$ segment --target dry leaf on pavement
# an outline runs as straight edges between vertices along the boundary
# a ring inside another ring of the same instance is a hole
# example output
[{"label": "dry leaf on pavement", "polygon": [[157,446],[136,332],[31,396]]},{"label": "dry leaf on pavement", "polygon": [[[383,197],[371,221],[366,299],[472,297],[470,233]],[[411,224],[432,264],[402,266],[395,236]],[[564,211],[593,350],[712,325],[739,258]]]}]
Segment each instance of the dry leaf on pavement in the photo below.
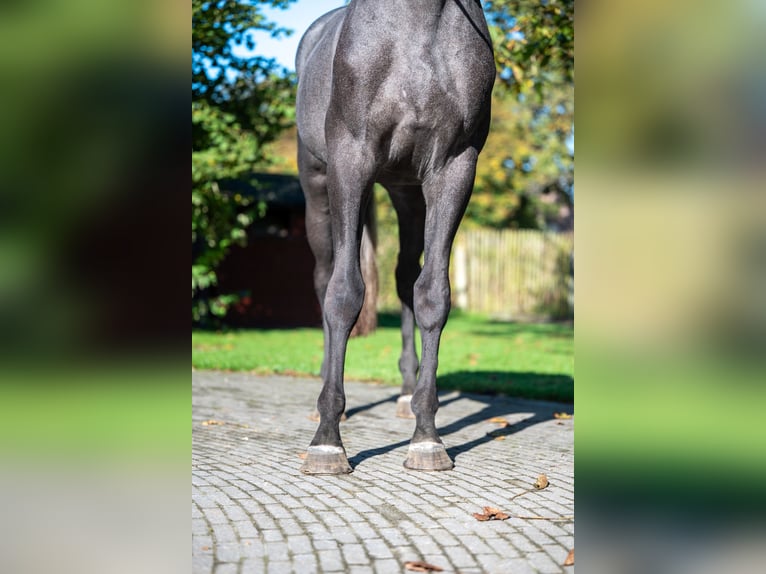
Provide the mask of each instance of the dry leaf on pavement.
[{"label": "dry leaf on pavement", "polygon": [[511,517],[510,515],[501,511],[502,510],[495,508],[486,506],[482,508],[484,509],[484,513],[473,513],[473,515],[476,519],[480,521],[497,520],[505,520]]},{"label": "dry leaf on pavement", "polygon": [[533,486],[537,489],[542,489],[546,488],[549,484],[548,477],[544,474],[540,474]]},{"label": "dry leaf on pavement", "polygon": [[211,419],[209,420],[204,421],[201,423],[204,427],[205,426],[224,425],[225,423],[223,421],[213,420],[215,419]]},{"label": "dry leaf on pavement", "polygon": [[563,564],[565,566],[574,565],[574,549],[571,549]]},{"label": "dry leaf on pavement", "polygon": [[408,570],[418,572],[440,572],[444,570],[440,567],[435,565],[420,561],[410,561],[405,563],[405,568]]},{"label": "dry leaf on pavement", "polygon": [[559,419],[571,419],[573,415],[563,412],[559,413],[554,413],[554,418]]}]

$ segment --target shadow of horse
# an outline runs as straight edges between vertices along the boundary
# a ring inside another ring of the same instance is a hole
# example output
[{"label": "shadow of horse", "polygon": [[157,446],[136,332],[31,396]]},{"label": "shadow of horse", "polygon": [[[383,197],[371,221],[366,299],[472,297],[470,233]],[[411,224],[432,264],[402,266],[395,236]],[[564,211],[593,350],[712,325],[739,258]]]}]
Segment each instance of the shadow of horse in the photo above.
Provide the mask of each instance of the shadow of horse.
[{"label": "shadow of horse", "polygon": [[[507,402],[498,405],[497,395],[488,395],[463,392],[460,388],[455,388],[459,382],[464,380],[470,375],[476,378],[477,372],[459,372],[449,374],[439,378],[440,396],[451,395],[457,390],[459,394],[440,399],[440,407],[444,407],[457,401],[466,400],[483,403],[482,407],[475,412],[437,428],[440,437],[445,437],[471,426],[495,417],[510,415]],[[489,432],[481,431],[481,435],[469,441],[447,448],[448,455],[454,460],[460,455],[500,437],[514,434],[536,424],[554,419],[554,413],[563,412],[573,415],[573,404],[535,400],[529,402],[529,408],[524,408],[525,412],[533,411],[532,416]],[[553,381],[565,387],[574,383],[570,376],[532,373],[502,372],[502,376],[512,379],[523,378],[530,383],[549,383]],[[409,438],[385,446],[361,451],[348,460],[353,469],[366,460],[409,445]],[[395,403],[398,393],[390,397],[348,410],[346,414],[348,418],[386,403]],[[529,401],[525,398],[507,397],[508,400]]]}]

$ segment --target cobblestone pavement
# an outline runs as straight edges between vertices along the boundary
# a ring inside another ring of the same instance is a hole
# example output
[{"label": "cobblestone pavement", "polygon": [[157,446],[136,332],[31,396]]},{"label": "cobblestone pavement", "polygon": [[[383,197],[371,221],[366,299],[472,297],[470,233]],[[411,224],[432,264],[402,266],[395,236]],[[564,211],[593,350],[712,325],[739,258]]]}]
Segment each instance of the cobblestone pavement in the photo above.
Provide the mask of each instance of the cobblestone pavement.
[{"label": "cobblestone pavement", "polygon": [[[404,573],[406,561],[425,561],[449,572],[540,573],[574,572],[574,566],[562,566],[574,541],[573,419],[555,419],[554,412],[572,413],[572,405],[454,393],[442,394],[436,425],[456,465],[453,471],[430,473],[407,470],[402,466],[415,421],[394,417],[397,388],[365,383],[346,383],[348,420],[340,426],[353,474],[338,476],[305,476],[298,470],[317,423],[308,419],[321,387],[317,380],[288,377],[269,377],[195,370],[193,377],[192,533],[194,574],[313,572]],[[512,515],[508,520],[477,521],[472,515],[484,506],[496,507]],[[541,491],[532,486],[543,472],[551,484]],[[504,417],[508,426],[487,420]]]}]

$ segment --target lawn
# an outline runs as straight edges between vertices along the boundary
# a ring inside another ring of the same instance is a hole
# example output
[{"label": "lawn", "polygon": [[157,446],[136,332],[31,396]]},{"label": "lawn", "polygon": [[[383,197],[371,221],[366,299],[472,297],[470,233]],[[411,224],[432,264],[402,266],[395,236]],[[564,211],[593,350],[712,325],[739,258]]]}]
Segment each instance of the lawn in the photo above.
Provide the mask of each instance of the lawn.
[{"label": "lawn", "polygon": [[[574,390],[573,329],[570,324],[527,324],[495,321],[453,312],[443,333],[440,351],[438,377],[439,388],[569,402],[573,401]],[[196,331],[192,333],[192,364],[193,368],[245,371],[261,374],[319,375],[323,349],[321,329],[236,330],[225,332]],[[401,345],[398,315],[381,314],[379,318],[379,328],[373,335],[349,340],[346,362],[346,378],[350,380],[375,381],[393,385],[401,384],[398,363]]]}]

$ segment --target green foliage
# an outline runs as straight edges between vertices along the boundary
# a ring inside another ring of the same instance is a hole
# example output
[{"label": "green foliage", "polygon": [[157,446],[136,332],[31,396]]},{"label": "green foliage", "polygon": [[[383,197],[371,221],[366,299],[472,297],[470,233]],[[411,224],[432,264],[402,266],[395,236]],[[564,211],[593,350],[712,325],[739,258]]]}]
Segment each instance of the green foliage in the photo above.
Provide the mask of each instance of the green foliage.
[{"label": "green foliage", "polygon": [[543,229],[558,209],[558,203],[546,203],[542,195],[547,192],[562,195],[568,193],[573,183],[574,159],[567,145],[567,139],[571,134],[573,118],[573,86],[562,86],[549,90],[545,103],[540,103],[531,98],[518,98],[501,91],[493,98],[492,123],[489,137],[479,160],[474,194],[467,210],[466,219],[470,224],[498,228],[518,228]]},{"label": "green foliage", "polygon": [[515,95],[537,93],[541,100],[550,86],[574,83],[574,0],[493,0],[486,3],[494,40],[495,56],[502,81]]},{"label": "green foliage", "polygon": [[480,158],[474,195],[465,218],[472,224],[501,228],[509,227],[543,229],[557,207],[542,200],[543,192],[570,193],[573,183],[573,156],[567,143],[573,136],[574,112],[574,4],[573,0],[550,0],[543,2],[528,0],[497,0],[486,3],[499,74],[494,94],[492,124],[489,138]]},{"label": "green foliage", "polygon": [[257,56],[243,57],[236,47],[255,48],[251,31],[266,30],[275,35],[288,33],[266,20],[261,11],[263,5],[285,8],[291,0],[236,1],[226,0],[215,2],[192,0],[192,318],[194,323],[209,323],[213,317],[223,317],[228,306],[236,300],[236,294],[218,294],[216,269],[232,245],[245,243],[248,226],[259,216],[263,215],[264,206],[255,204],[247,197],[227,192],[222,182],[226,180],[245,180],[269,163],[270,157],[264,146],[275,139],[294,119],[294,78],[272,60]]}]

